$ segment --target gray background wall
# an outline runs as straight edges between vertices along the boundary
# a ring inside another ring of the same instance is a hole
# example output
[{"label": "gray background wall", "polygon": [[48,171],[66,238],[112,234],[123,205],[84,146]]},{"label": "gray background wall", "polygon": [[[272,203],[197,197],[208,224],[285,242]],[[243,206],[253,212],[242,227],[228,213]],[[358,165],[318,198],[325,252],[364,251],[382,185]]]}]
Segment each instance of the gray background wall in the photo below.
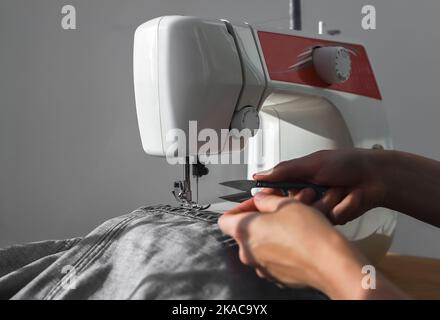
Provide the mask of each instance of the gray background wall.
[{"label": "gray background wall", "polygon": [[[172,202],[169,192],[173,181],[181,175],[180,169],[168,165],[165,160],[145,155],[142,150],[137,128],[132,81],[132,39],[135,28],[144,21],[161,15],[174,14],[198,15],[248,21],[254,24],[283,28],[288,26],[288,0],[80,0],[0,0],[0,246],[21,242],[82,235],[105,219],[128,212],[144,204]],[[304,30],[317,33],[319,20],[323,20],[329,28],[340,28],[344,36],[362,41],[366,44],[381,87],[396,148],[440,159],[439,132],[440,107],[437,98],[440,70],[440,27],[437,23],[440,2],[435,0],[412,1],[406,0],[369,1],[337,0],[303,0]],[[402,215],[399,222],[392,250],[401,253],[440,257],[440,231]],[[212,174],[201,181],[201,199],[212,201],[213,195],[227,192],[217,186],[217,182],[245,175],[242,166],[211,168]],[[372,3],[377,9],[377,31],[361,30],[361,6]],[[73,4],[77,10],[77,30],[62,30],[60,8],[65,4]]]}]

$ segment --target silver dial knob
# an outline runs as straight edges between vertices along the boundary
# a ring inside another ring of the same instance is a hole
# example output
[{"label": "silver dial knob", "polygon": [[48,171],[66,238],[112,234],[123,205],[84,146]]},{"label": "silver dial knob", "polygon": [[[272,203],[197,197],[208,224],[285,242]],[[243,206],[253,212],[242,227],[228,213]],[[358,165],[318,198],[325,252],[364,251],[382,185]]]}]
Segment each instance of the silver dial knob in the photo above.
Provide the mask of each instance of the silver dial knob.
[{"label": "silver dial knob", "polygon": [[252,136],[255,134],[260,125],[260,121],[257,109],[253,107],[245,107],[240,110],[234,113],[233,118],[231,122],[231,129],[236,129],[240,132],[245,129],[249,129]]},{"label": "silver dial knob", "polygon": [[351,71],[351,61],[350,52],[346,48],[342,47],[320,47],[313,50],[313,63],[316,71],[323,81],[329,84],[333,84],[345,82],[349,79]]}]

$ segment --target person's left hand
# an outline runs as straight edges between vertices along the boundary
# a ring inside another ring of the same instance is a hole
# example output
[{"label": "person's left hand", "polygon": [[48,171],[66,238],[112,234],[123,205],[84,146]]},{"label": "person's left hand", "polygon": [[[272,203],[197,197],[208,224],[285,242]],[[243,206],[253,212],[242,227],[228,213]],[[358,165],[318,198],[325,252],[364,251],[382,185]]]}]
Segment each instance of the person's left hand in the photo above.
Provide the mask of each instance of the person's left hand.
[{"label": "person's left hand", "polygon": [[[315,209],[290,198],[260,192],[252,198],[252,204],[248,203],[242,205],[220,217],[219,226],[223,232],[235,238],[239,245],[239,257],[244,264],[254,266],[258,275],[272,280],[286,286],[307,285],[318,289],[330,295],[334,293],[337,297],[337,288],[331,287],[334,283],[340,281],[334,277],[344,271],[356,278],[361,275],[360,270],[363,263],[362,258],[357,252],[339,232],[335,230],[322,213]],[[240,210],[253,207],[258,211],[243,212]],[[345,270],[338,270],[342,260]]]}]

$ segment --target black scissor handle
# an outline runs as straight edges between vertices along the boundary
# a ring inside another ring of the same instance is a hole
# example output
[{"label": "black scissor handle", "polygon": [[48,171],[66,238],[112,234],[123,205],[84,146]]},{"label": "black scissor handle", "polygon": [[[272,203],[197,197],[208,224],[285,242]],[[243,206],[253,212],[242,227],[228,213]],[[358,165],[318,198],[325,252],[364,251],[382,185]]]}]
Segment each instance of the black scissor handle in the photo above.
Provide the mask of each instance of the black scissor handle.
[{"label": "black scissor handle", "polygon": [[318,195],[320,197],[322,197],[329,188],[311,183],[295,182],[272,181],[257,181],[256,186],[258,188],[268,188],[281,189],[282,192],[284,196],[287,196],[289,190],[294,189],[301,190],[306,188],[310,188],[314,190]]}]

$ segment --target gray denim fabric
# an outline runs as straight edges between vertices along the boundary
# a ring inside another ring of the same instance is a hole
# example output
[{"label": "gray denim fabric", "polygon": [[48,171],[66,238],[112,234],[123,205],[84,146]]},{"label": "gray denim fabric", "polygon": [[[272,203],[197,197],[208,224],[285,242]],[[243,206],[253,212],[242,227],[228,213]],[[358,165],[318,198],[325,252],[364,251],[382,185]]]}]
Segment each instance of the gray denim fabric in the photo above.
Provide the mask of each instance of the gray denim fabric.
[{"label": "gray denim fabric", "polygon": [[324,299],[324,295],[312,289],[283,289],[256,276],[254,270],[241,264],[238,258],[238,246],[225,245],[223,236],[217,226],[218,213],[206,211],[199,212],[161,205],[141,208],[130,214],[108,220],[85,237],[59,241],[49,241],[20,246],[14,246],[0,251],[0,299],[23,299]]}]

